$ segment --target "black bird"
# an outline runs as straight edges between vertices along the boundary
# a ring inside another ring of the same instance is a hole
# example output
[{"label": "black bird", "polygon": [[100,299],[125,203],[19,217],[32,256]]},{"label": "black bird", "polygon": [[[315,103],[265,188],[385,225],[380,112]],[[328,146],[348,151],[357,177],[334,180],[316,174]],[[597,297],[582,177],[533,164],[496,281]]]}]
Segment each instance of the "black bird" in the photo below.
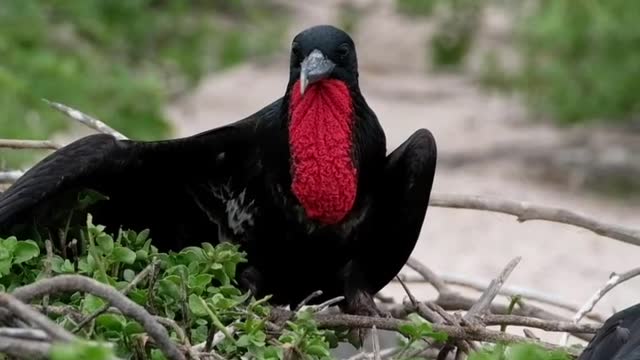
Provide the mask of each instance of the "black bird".
[{"label": "black bird", "polygon": [[[316,289],[324,292],[315,302],[343,295],[342,310],[352,314],[381,315],[372,298],[401,270],[413,250],[425,218],[436,167],[437,148],[430,130],[419,129],[387,156],[385,135],[374,112],[368,105],[359,87],[356,47],[348,34],[331,25],[319,25],[307,29],[295,36],[291,45],[289,77],[283,96],[250,116],[232,123],[188,137],[161,141],[118,140],[106,133],[86,136],[48,155],[28,171],[0,196],[0,235],[15,234],[20,223],[55,234],[68,218],[65,211],[81,190],[90,189],[109,197],[86,208],[96,223],[105,225],[107,230],[116,231],[120,228],[139,230],[150,228],[153,244],[161,251],[177,250],[204,242],[232,241],[247,253],[248,261],[238,269],[238,283],[258,296],[272,294],[271,303],[295,306]],[[76,221],[86,221],[86,215],[76,214]]]},{"label": "black bird", "polygon": [[606,320],[602,327],[598,330],[585,349],[578,358],[578,360],[636,360],[640,359],[640,304],[636,304],[616,313]]}]

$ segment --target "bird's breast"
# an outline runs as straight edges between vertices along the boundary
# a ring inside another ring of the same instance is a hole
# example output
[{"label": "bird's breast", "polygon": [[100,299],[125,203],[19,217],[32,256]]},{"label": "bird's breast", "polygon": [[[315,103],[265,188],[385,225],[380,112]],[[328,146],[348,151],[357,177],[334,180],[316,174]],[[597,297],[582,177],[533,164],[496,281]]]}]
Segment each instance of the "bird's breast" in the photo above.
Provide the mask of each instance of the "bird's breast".
[{"label": "bird's breast", "polygon": [[291,189],[305,211],[307,217],[325,224],[334,224],[342,221],[354,206],[358,185],[358,175],[353,159],[353,109],[351,97],[348,88],[343,82],[336,80],[324,80],[312,85],[301,95],[299,89],[299,82],[295,84],[291,93],[290,110],[289,136],[292,165],[292,180]]}]

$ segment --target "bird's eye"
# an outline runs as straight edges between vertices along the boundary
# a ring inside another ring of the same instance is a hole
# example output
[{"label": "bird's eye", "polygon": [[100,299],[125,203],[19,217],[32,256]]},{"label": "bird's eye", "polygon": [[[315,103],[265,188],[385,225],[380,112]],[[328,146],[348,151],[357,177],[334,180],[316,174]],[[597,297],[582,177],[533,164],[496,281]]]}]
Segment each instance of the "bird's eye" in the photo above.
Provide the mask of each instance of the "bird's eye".
[{"label": "bird's eye", "polygon": [[350,51],[348,44],[342,44],[339,48],[338,46],[337,52],[338,56],[342,59],[346,58],[349,55]]}]

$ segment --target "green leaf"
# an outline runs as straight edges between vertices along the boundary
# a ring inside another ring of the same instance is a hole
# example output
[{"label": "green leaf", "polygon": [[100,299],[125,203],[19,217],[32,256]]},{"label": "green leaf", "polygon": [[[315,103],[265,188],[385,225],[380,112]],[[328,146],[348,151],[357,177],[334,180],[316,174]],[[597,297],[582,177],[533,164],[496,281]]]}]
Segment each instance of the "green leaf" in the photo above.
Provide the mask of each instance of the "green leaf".
[{"label": "green leaf", "polygon": [[124,328],[124,333],[129,336],[131,335],[138,334],[145,332],[144,328],[137,322],[133,321],[128,321],[125,327]]},{"label": "green leaf", "polygon": [[323,357],[329,357],[330,355],[329,349],[321,345],[311,345],[306,348],[306,352],[310,355],[313,355]]},{"label": "green leaf", "polygon": [[107,234],[101,233],[96,239],[96,244],[103,254],[108,255],[112,253],[114,246],[114,242],[112,237]]},{"label": "green leaf", "polygon": [[40,254],[40,250],[38,246],[35,242],[31,240],[24,241],[18,242],[15,246],[13,253],[14,258],[13,261],[14,264],[19,264],[27,261],[36,257]]},{"label": "green leaf", "polygon": [[4,239],[0,242],[0,246],[5,249],[10,251],[9,252],[9,253],[13,252],[14,249],[18,242],[17,238],[15,236],[11,236],[6,239]]},{"label": "green leaf", "polygon": [[108,330],[116,332],[121,332],[124,328],[124,317],[112,314],[102,314],[96,318],[96,324],[103,327]]},{"label": "green leaf", "polygon": [[132,264],[135,262],[136,258],[136,253],[133,251],[127,248],[123,247],[116,247],[113,252],[112,256],[114,261],[115,261],[128,264]]},{"label": "green leaf", "polygon": [[98,297],[91,294],[87,294],[83,301],[83,312],[86,313],[93,313],[95,312],[106,304],[106,302],[102,299]]},{"label": "green leaf", "polygon": [[74,273],[75,271],[75,269],[73,263],[70,262],[69,259],[65,259],[63,263],[61,264],[60,268],[60,272],[65,273]]},{"label": "green leaf", "polygon": [[133,270],[129,269],[125,269],[123,272],[123,277],[127,282],[131,282],[135,277],[135,273]]},{"label": "green leaf", "polygon": [[188,302],[189,302],[189,307],[192,313],[196,316],[203,317],[208,315],[208,310],[207,312],[206,306],[203,300],[198,296],[194,294],[190,294]]},{"label": "green leaf", "polygon": [[180,299],[180,290],[177,284],[169,279],[165,278],[158,282],[158,289],[160,293],[164,295],[177,301]]}]

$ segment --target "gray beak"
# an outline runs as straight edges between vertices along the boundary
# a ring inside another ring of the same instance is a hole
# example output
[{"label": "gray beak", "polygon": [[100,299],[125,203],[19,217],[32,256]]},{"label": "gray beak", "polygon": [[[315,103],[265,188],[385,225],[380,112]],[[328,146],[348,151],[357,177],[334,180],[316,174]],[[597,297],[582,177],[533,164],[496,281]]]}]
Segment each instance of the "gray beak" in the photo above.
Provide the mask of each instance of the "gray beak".
[{"label": "gray beak", "polygon": [[301,66],[300,79],[301,87],[300,85],[301,93],[303,95],[307,87],[307,86],[317,81],[328,77],[332,72],[335,66],[335,65],[331,60],[327,59],[321,51],[315,49],[302,61]]}]

